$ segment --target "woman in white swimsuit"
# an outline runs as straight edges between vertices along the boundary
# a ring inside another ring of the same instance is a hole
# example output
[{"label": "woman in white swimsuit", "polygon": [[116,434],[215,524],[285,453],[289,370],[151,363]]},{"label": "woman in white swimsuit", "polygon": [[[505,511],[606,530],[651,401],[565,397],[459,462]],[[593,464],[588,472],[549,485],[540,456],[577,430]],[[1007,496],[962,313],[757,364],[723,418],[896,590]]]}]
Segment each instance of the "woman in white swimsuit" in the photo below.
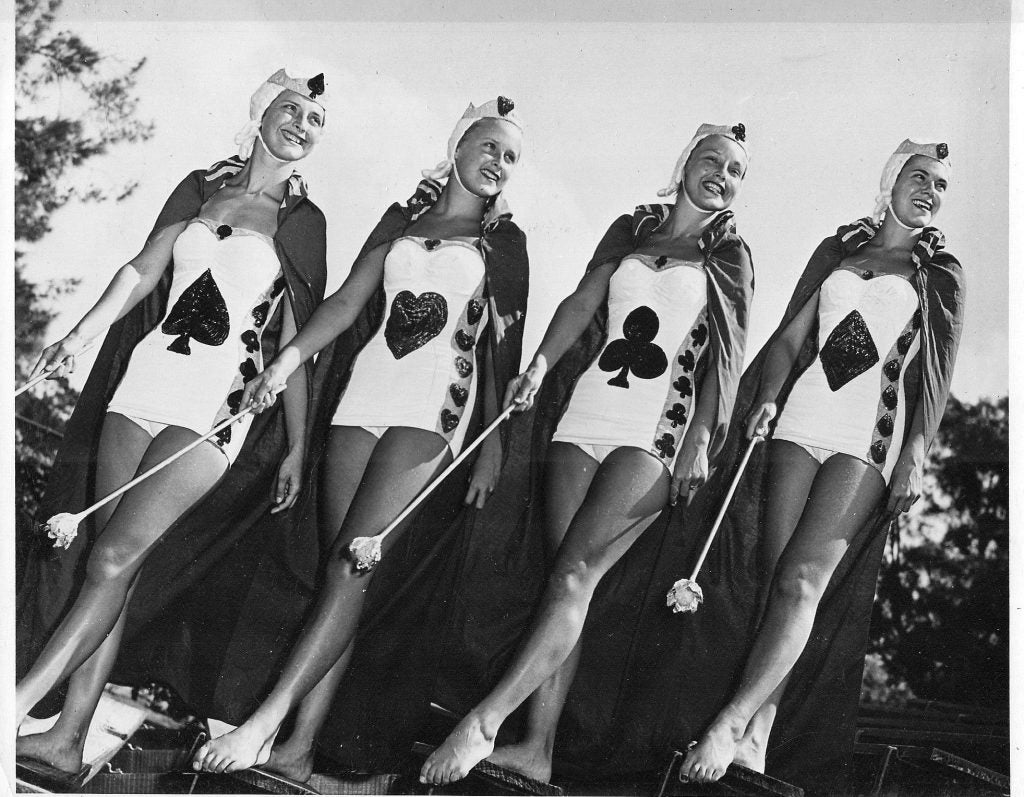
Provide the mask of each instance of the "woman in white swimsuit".
[{"label": "woman in white swimsuit", "polygon": [[[372,572],[358,570],[347,549],[354,538],[377,535],[459,453],[477,402],[486,423],[498,415],[497,373],[508,379],[519,367],[518,343],[525,307],[527,268],[524,237],[512,221],[500,195],[520,159],[522,127],[512,102],[503,96],[466,111],[449,140],[447,159],[424,175],[428,178],[406,206],[393,205],[375,228],[342,287],[321,306],[305,328],[247,388],[243,400],[270,401],[300,364],[337,339],[318,364],[320,401],[327,409],[325,430],[315,418],[312,437],[326,437],[320,478],[320,526],[331,548],[315,604],[271,694],[239,728],[204,745],[194,758],[194,767],[222,773],[259,765],[301,781],[312,772],[314,741],[347,664]],[[495,485],[502,463],[501,439],[495,434],[484,442],[470,481],[467,501],[481,507]],[[290,711],[298,709],[289,737],[275,746],[276,735]],[[384,542],[384,556],[410,524],[408,520]]]},{"label": "woman in white swimsuit", "polygon": [[[856,533],[881,515],[883,531],[892,517],[907,510],[920,497],[924,456],[944,408],[959,334],[963,295],[960,264],[944,250],[940,232],[929,226],[942,205],[949,178],[947,145],[903,143],[886,164],[874,217],[843,228],[819,247],[804,273],[782,325],[764,349],[759,391],[748,419],[748,436],[767,434],[774,418],[774,432],[767,449],[767,500],[761,546],[767,574],[772,574],[764,615],[739,686],[683,763],[682,774],[699,782],[718,780],[733,761],[764,772],[767,741],[790,673],[807,644],[819,603],[834,572]],[[808,364],[802,354],[810,347],[816,353]],[[849,607],[852,617],[864,607]],[[912,380],[915,398],[906,389]]]},{"label": "woman in white swimsuit", "polygon": [[[571,393],[544,459],[544,526],[555,563],[530,631],[500,683],[467,715],[422,767],[420,781],[441,785],[461,778],[483,758],[541,781],[550,780],[555,730],[580,658],[579,640],[594,590],[605,572],[620,559],[668,503],[698,488],[708,478],[709,460],[721,439],[742,360],[747,308],[754,283],[748,250],[734,230],[730,208],[742,184],[748,164],[744,127],[702,125],[679,159],[666,194],[678,192],[682,200],[673,205],[643,206],[616,221],[603,239],[577,290],[561,303],[529,368],[509,385],[504,403],[530,407],[549,369],[568,367],[579,376],[557,373],[551,383],[570,385]],[[526,736],[519,744],[493,749],[496,733],[508,714],[530,697]],[[551,404],[551,390],[537,399],[540,405]]]},{"label": "woman in white swimsuit", "polygon": [[[54,368],[54,377],[70,373],[83,346],[160,294],[166,308],[155,325],[137,345],[107,407],[96,457],[95,496],[100,498],[187,445],[238,410],[245,380],[261,369],[262,332],[280,312],[282,341],[291,337],[305,318],[292,308],[295,295],[304,296],[326,276],[321,257],[312,272],[301,270],[315,259],[276,237],[285,226],[309,243],[298,248],[322,251],[326,231],[322,213],[305,197],[305,186],[293,167],[317,145],[325,122],[323,74],[308,80],[290,78],[280,69],[251,97],[250,121],[239,135],[240,156],[187,176],[172,194],[142,251],[118,272],[101,297],[67,337],[44,350],[34,373]],[[55,686],[71,675],[68,697],[57,724],[49,732],[19,738],[18,753],[73,776],[81,766],[85,735],[105,680],[116,658],[127,604],[141,566],[168,528],[213,489],[231,465],[247,434],[249,415],[97,512],[97,535],[77,599],[17,688],[16,720],[19,725],[29,710]],[[288,509],[297,497],[304,464],[304,431],[307,407],[306,372],[295,372],[285,411],[289,447],[277,474],[278,510]]]}]

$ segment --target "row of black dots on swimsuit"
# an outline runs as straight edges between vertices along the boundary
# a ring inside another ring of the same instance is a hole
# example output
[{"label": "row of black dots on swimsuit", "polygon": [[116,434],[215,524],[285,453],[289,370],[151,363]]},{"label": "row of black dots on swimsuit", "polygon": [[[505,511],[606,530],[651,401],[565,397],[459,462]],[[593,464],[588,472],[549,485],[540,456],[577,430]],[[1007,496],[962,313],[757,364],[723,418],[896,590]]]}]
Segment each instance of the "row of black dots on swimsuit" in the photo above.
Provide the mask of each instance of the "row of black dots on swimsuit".
[{"label": "row of black dots on swimsuit", "polygon": [[[257,299],[257,303],[251,311],[251,324],[240,334],[240,340],[245,349],[246,355],[239,366],[238,373],[233,380],[226,400],[215,418],[214,426],[230,415],[237,414],[240,408],[245,383],[256,377],[260,372],[254,355],[261,350],[260,330],[267,321],[273,300],[284,290],[286,283],[284,276],[279,274],[271,286]],[[232,438],[232,427],[228,426],[215,435],[216,443],[222,447],[230,443]]]},{"label": "row of black dots on swimsuit", "polygon": [[880,470],[884,468],[895,425],[895,415],[898,407],[899,393],[899,382],[906,356],[920,327],[921,317],[919,310],[914,313],[890,350],[881,371],[881,393],[876,414],[876,421],[872,435],[872,442],[869,449],[869,461]]},{"label": "row of black dots on swimsuit", "polygon": [[477,336],[476,332],[484,311],[484,301],[482,297],[475,297],[468,301],[452,336],[453,366],[455,377],[448,387],[448,392],[438,418],[438,431],[449,440],[458,426],[468,400],[470,382],[474,368],[473,359]]},{"label": "row of black dots on swimsuit", "polygon": [[[698,316],[684,340],[685,346],[677,358],[677,363],[680,368],[678,376],[672,383],[672,389],[663,412],[663,418],[658,427],[654,444],[657,455],[666,460],[670,460],[676,455],[676,434],[668,430],[686,426],[694,398],[694,380],[696,364],[708,340],[707,310],[706,306]],[[675,396],[680,397],[677,402]]]}]

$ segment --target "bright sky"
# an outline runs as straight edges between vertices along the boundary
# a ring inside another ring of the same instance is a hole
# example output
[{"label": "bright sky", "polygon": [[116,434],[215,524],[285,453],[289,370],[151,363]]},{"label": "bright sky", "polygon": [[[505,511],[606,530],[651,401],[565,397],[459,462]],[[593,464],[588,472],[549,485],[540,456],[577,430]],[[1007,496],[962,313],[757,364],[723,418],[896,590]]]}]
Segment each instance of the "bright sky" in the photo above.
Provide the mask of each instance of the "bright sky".
[{"label": "bright sky", "polygon": [[531,356],[558,301],[574,287],[602,232],[615,217],[655,197],[699,122],[745,123],[753,159],[735,211],[739,230],[752,248],[757,281],[748,359],[775,327],[799,273],[816,244],[838,226],[870,212],[883,162],[903,137],[948,142],[953,166],[951,186],[937,222],[966,269],[969,289],[967,322],[952,389],[960,398],[1006,395],[1008,380],[1008,7],[1001,2],[930,3],[898,4],[863,3],[862,17],[885,21],[853,22],[849,4],[815,4],[807,16],[798,2],[779,2],[776,13],[733,7],[731,16],[684,18],[680,3],[629,4],[649,11],[652,22],[632,22],[619,3],[596,15],[574,6],[553,11],[535,3],[445,4],[446,22],[436,22],[425,3],[394,2],[381,11],[343,3],[292,2],[287,22],[279,3],[219,4],[214,21],[202,2],[132,3],[67,0],[59,21],[108,56],[128,62],[148,58],[140,77],[141,117],[156,122],[155,137],[88,162],[89,177],[104,186],[135,178],[140,186],[126,202],[70,206],[53,217],[54,232],[28,253],[29,276],[38,280],[79,276],[82,286],[65,301],[52,335],[62,335],[93,302],[116,269],[139,250],[167,193],[189,171],[233,154],[233,135],[245,123],[251,91],[280,65],[295,74],[326,73],[329,93],[326,133],[318,151],[299,167],[328,220],[330,288],[341,283],[361,243],[389,202],[409,197],[422,170],[442,159],[449,132],[466,105],[503,94],[514,99],[527,125],[523,159],[507,193],[517,221],[528,234],[532,273],[525,357]]}]

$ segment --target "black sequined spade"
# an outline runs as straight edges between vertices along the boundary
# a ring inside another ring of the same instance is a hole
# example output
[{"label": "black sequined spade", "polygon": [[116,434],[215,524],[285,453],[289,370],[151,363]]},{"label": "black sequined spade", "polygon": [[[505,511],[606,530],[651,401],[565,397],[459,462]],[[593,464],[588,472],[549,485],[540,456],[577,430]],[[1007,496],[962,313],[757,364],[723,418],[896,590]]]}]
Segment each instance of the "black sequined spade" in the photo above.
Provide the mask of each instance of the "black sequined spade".
[{"label": "black sequined spade", "polygon": [[439,334],[445,327],[448,317],[448,310],[445,298],[440,294],[432,292],[425,292],[416,297],[411,291],[401,291],[395,296],[384,332],[386,344],[395,358],[400,359],[424,345]]},{"label": "black sequined spade", "polygon": [[601,354],[598,364],[602,371],[621,371],[607,382],[610,385],[629,389],[628,373],[642,379],[653,379],[666,372],[668,364],[667,358],[662,348],[652,342],[661,326],[656,312],[647,306],[641,306],[630,312],[623,322],[623,339],[612,341]]},{"label": "black sequined spade", "polygon": [[832,330],[820,352],[820,357],[825,375],[830,388],[834,393],[855,378],[869,369],[879,361],[879,356],[867,325],[859,312],[854,309]]},{"label": "black sequined spade", "polygon": [[167,346],[168,350],[185,355],[191,355],[190,339],[209,346],[219,346],[225,342],[230,332],[230,318],[222,295],[209,269],[207,269],[195,282],[184,291],[162,324],[161,331],[165,334],[179,336]]},{"label": "black sequined spade", "polygon": [[325,83],[324,74],[320,73],[307,81],[307,87],[309,91],[309,95],[310,99],[315,99],[325,92]]}]

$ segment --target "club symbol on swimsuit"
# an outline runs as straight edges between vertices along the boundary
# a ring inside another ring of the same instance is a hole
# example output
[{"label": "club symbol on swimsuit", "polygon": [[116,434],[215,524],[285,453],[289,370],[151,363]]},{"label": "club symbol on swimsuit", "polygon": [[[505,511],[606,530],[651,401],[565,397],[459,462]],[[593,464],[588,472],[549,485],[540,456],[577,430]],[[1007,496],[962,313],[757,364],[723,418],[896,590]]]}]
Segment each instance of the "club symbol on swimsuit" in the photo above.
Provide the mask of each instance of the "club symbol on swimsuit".
[{"label": "club symbol on swimsuit", "polygon": [[199,343],[211,346],[223,345],[230,331],[230,320],[224,300],[210,270],[208,269],[182,293],[161,326],[163,334],[179,336],[167,346],[168,350],[185,355],[191,355],[189,343],[190,338]]},{"label": "club symbol on swimsuit", "polygon": [[255,378],[259,374],[255,361],[251,358],[247,358],[239,365],[239,370],[244,380],[247,382]]},{"label": "club symbol on swimsuit", "polygon": [[[241,398],[244,391],[240,389],[229,394],[226,402],[231,414],[237,414],[240,408]],[[223,446],[231,442],[232,435],[231,433],[232,427],[229,425],[217,433],[215,437],[218,445]]]},{"label": "club symbol on swimsuit", "polygon": [[270,305],[269,301],[265,301],[252,310],[252,314],[254,321],[254,326],[261,327],[266,321]]},{"label": "club symbol on swimsuit", "polygon": [[674,438],[670,433],[665,433],[655,441],[654,446],[660,453],[661,456],[667,459],[674,457],[676,451]]},{"label": "club symbol on swimsuit", "polygon": [[660,324],[657,314],[649,307],[641,306],[629,313],[623,323],[623,339],[612,341],[605,349],[597,363],[603,371],[621,371],[607,382],[610,385],[629,389],[628,373],[642,379],[655,379],[667,370],[667,358],[662,348],[652,342],[658,332]]},{"label": "club symbol on swimsuit", "polygon": [[695,358],[692,350],[688,349],[676,359],[685,372],[692,372],[695,367]]},{"label": "club symbol on swimsuit", "polygon": [[447,323],[448,311],[445,298],[438,293],[425,292],[416,297],[411,291],[404,290],[398,293],[393,300],[391,311],[385,326],[384,335],[388,347],[396,359],[400,359],[424,345],[439,334]]},{"label": "club symbol on swimsuit", "polygon": [[680,375],[673,383],[673,388],[678,392],[681,397],[686,397],[692,395],[693,391],[692,383],[690,379],[684,375]]},{"label": "club symbol on swimsuit", "polygon": [[692,330],[690,334],[695,346],[703,346],[703,345],[707,339],[708,332],[708,328],[706,324],[702,323]]},{"label": "club symbol on swimsuit", "polygon": [[666,418],[672,422],[672,427],[684,426],[686,422],[686,406],[678,402],[673,404],[672,408],[666,412]]}]

